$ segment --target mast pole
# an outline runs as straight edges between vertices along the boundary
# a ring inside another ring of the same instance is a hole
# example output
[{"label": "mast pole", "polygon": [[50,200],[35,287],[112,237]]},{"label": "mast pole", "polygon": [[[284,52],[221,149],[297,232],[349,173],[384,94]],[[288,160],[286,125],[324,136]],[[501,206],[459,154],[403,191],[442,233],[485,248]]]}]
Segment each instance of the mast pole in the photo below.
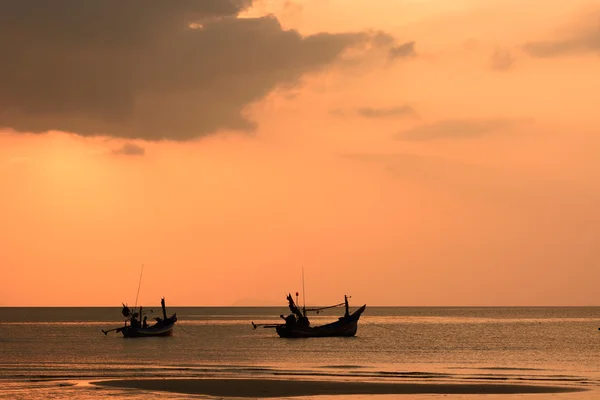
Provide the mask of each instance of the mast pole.
[{"label": "mast pole", "polygon": [[[142,265],[140,275],[136,297],[134,309],[134,311],[136,307],[137,309],[137,304],[140,290],[141,286],[142,276],[144,267],[143,263]],[[141,319],[141,314],[140,317]]]},{"label": "mast pole", "polygon": [[346,295],[344,295],[345,301],[345,317],[349,317],[349,309],[348,296]]},{"label": "mast pole", "polygon": [[303,296],[303,313],[306,318],[306,306],[305,291],[304,274],[304,269],[302,265],[302,278]]}]

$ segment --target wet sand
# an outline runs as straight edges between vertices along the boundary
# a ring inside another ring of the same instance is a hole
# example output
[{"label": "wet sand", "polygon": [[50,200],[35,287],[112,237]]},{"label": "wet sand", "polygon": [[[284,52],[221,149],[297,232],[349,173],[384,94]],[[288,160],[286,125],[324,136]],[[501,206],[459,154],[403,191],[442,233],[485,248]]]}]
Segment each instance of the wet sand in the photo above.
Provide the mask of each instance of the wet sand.
[{"label": "wet sand", "polygon": [[478,383],[472,384],[454,383],[430,383],[354,382],[280,380],[260,379],[128,379],[93,382],[97,385],[122,388],[127,388],[154,391],[163,391],[184,394],[192,394],[225,397],[239,397],[260,398],[328,395],[380,395],[393,394],[397,395],[406,394],[508,394],[561,393],[585,391],[585,389],[573,387],[547,386],[511,384],[498,384]]}]

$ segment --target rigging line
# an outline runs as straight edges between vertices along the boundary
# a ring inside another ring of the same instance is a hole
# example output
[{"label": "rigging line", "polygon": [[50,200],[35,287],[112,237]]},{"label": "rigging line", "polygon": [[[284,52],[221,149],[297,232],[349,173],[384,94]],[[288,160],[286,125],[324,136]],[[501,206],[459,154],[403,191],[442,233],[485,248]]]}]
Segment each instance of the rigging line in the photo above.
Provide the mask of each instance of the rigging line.
[{"label": "rigging line", "polygon": [[378,323],[371,322],[367,320],[362,321],[367,324],[372,325],[381,329],[384,329],[392,331],[399,333],[405,333],[403,332],[402,332],[398,329],[377,324]]},{"label": "rigging line", "polygon": [[182,325],[178,325],[178,329],[180,329],[185,333],[192,336],[200,336],[200,335],[192,333],[184,329]]},{"label": "rigging line", "polygon": [[144,266],[142,263],[142,267],[141,269],[139,281],[138,288],[136,296],[135,304],[134,309],[134,311],[136,307],[137,309],[137,304],[140,290],[141,286],[142,277]]},{"label": "rigging line", "polygon": [[320,308],[306,309],[306,311],[312,311],[310,312],[325,310],[325,309],[329,309],[337,307],[340,307],[345,305],[345,303],[340,303],[335,305],[329,306],[328,306]]}]

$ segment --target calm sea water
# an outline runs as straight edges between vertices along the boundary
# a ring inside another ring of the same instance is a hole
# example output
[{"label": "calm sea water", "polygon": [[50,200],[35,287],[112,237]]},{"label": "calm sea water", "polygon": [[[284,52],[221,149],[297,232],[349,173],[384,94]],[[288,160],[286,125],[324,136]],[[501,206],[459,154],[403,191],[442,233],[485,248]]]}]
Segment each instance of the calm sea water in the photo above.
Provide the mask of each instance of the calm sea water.
[{"label": "calm sea water", "polygon": [[[176,311],[179,319],[171,338],[125,339],[113,332],[106,336],[100,330],[123,325],[119,308],[0,308],[0,399],[67,398],[147,398],[148,394],[125,390],[98,388],[88,382],[103,378],[136,377],[263,377],[283,376],[297,378],[423,381],[480,381],[529,382],[600,387],[600,307],[534,308],[434,308],[368,307],[360,322],[357,336],[353,338],[279,339],[272,329],[252,329],[251,322],[279,322],[278,315],[288,313],[286,308],[168,307],[169,314]],[[313,324],[335,320],[343,311],[338,309],[310,318]],[[191,398],[168,394],[168,398]]]}]

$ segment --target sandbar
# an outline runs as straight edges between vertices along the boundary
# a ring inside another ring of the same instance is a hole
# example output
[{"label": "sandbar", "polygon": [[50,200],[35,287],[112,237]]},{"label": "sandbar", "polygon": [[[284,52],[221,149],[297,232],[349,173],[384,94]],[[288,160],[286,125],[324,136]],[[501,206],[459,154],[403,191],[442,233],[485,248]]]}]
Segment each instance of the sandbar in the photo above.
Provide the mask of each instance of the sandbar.
[{"label": "sandbar", "polygon": [[201,378],[191,379],[163,378],[165,379],[133,379],[98,381],[93,383],[102,386],[137,389],[151,391],[163,391],[184,394],[192,394],[225,397],[243,397],[258,398],[326,395],[336,395],[435,394],[506,394],[561,393],[583,391],[587,389],[573,387],[486,383],[419,383],[397,382],[355,382],[291,380],[257,379],[205,379]]}]

